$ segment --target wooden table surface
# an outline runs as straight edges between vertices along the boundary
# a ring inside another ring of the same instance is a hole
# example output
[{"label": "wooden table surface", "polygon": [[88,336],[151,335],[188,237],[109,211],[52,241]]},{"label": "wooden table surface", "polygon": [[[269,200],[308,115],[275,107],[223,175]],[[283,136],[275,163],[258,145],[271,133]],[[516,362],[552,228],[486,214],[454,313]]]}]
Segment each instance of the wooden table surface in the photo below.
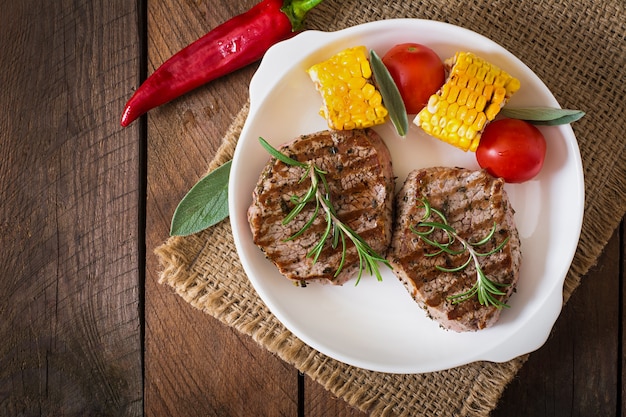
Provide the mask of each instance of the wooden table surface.
[{"label": "wooden table surface", "polygon": [[[334,416],[364,416],[243,335],[191,307],[158,280],[159,263],[152,250],[167,239],[170,221],[178,201],[204,173],[232,119],[247,100],[247,86],[256,66],[247,67],[150,113],[148,117],[123,130],[118,124],[121,108],[142,79],[166,58],[213,27],[252,6],[256,0],[203,1],[197,0],[124,1],[120,0],[57,0],[46,2],[1,0],[0,37],[0,415],[5,416]],[[533,355],[506,391],[494,416],[553,416],[626,415],[624,404],[623,322],[624,222],[566,306],[546,344]]]}]

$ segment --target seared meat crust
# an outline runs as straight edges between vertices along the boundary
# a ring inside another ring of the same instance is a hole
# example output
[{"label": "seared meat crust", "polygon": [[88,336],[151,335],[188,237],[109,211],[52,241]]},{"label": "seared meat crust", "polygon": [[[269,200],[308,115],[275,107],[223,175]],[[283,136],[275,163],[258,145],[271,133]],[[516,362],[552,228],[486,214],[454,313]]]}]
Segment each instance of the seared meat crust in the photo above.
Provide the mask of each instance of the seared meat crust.
[{"label": "seared meat crust", "polygon": [[[473,331],[489,327],[498,320],[501,310],[493,306],[481,306],[475,297],[458,304],[452,303],[446,298],[469,290],[476,281],[476,271],[473,262],[460,272],[443,272],[435,268],[437,264],[449,268],[462,265],[467,258],[467,254],[456,256],[445,254],[429,257],[424,255],[436,250],[411,231],[410,227],[420,222],[425,212],[419,200],[426,197],[431,206],[443,212],[449,223],[465,241],[477,242],[487,236],[495,221],[497,229],[492,240],[476,249],[480,252],[489,252],[509,236],[509,241],[501,251],[480,259],[481,268],[490,280],[509,285],[502,290],[507,294],[498,298],[505,303],[514,290],[518,279],[521,259],[520,242],[513,216],[514,212],[510,205],[502,180],[493,178],[485,172],[458,168],[435,167],[417,170],[410,173],[396,198],[396,213],[392,241],[387,257],[393,267],[395,275],[400,279],[416,302],[425,309],[432,318],[440,323],[442,327],[456,331]],[[441,233],[438,241],[444,241]],[[438,220],[431,217],[430,221]]]},{"label": "seared meat crust", "polygon": [[[346,131],[324,131],[302,136],[277,149],[293,159],[304,162],[311,161],[326,172],[326,176],[331,192],[331,199],[339,219],[355,231],[378,253],[384,256],[391,238],[394,181],[389,150],[376,132],[370,129]],[[297,217],[287,224],[281,223],[294,206],[290,199],[293,195],[301,197],[310,186],[310,178],[300,181],[304,172],[302,168],[289,166],[272,157],[262,172],[253,193],[253,201],[248,211],[248,218],[254,242],[277,267],[284,276],[301,284],[314,280],[341,284],[353,276],[359,265],[358,255],[352,243],[348,241],[346,259],[340,274],[335,277],[341,258],[341,244],[334,249],[329,238],[316,264],[307,254],[320,239],[326,226],[324,214],[321,210],[311,227],[302,235],[292,240],[286,240],[301,229],[312,215],[315,207],[314,202],[309,203]]]}]

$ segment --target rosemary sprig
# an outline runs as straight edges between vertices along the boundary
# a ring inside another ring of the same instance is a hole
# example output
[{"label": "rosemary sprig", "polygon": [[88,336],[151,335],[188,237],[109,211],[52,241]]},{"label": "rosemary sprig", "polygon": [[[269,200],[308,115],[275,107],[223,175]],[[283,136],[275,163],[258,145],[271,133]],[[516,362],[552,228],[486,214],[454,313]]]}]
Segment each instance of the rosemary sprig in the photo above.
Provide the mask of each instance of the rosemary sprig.
[{"label": "rosemary sprig", "polygon": [[[509,285],[494,282],[485,275],[479,263],[479,257],[489,256],[501,250],[509,240],[508,236],[495,248],[487,252],[477,252],[477,248],[489,242],[495,234],[497,227],[495,222],[489,233],[482,239],[476,242],[471,242],[460,237],[454,228],[449,225],[447,220],[442,212],[432,207],[427,199],[423,198],[421,201],[426,212],[416,227],[411,226],[411,230],[416,234],[426,243],[436,248],[436,251],[425,255],[431,257],[444,253],[455,256],[468,252],[468,258],[461,266],[450,268],[437,265],[437,269],[444,272],[457,272],[464,269],[473,262],[476,270],[477,278],[475,283],[468,291],[447,297],[452,303],[457,304],[468,300],[476,296],[480,304],[485,306],[492,305],[498,308],[509,307],[509,305],[501,301],[496,297],[507,294],[500,289]],[[443,231],[444,235],[440,242],[430,237],[437,230]],[[460,249],[452,249],[453,242],[458,242],[462,245]],[[438,217],[440,221],[427,221],[432,215]]]},{"label": "rosemary sprig", "polygon": [[303,234],[313,223],[319,214],[321,208],[324,213],[326,227],[321,238],[306,255],[312,258],[314,263],[318,260],[328,239],[331,238],[331,245],[334,250],[341,244],[341,261],[333,277],[338,276],[344,266],[347,250],[347,239],[354,243],[359,259],[358,277],[355,286],[359,283],[364,269],[371,275],[375,275],[378,281],[383,281],[377,262],[381,262],[391,268],[389,262],[370,247],[366,241],[346,224],[338,218],[334,207],[330,199],[330,189],[326,179],[326,172],[321,169],[311,162],[301,162],[287,156],[273,147],[261,137],[259,137],[260,144],[275,158],[288,165],[303,168],[305,172],[300,179],[300,183],[309,177],[311,184],[302,197],[292,196],[291,201],[295,206],[281,222],[286,224],[293,220],[304,208],[309,203],[315,202],[314,212],[301,229],[286,240],[293,240]]}]

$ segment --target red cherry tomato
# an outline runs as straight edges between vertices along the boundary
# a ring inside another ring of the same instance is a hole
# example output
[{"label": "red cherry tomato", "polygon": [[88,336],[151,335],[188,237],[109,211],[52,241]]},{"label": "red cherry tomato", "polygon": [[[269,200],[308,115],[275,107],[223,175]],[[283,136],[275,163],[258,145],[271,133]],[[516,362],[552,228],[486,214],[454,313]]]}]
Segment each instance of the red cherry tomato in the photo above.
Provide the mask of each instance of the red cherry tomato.
[{"label": "red cherry tomato", "polygon": [[415,43],[404,43],[393,46],[381,59],[389,71],[398,88],[406,107],[407,113],[416,114],[426,105],[430,96],[438,91],[445,81],[445,71],[443,63],[437,54],[431,49],[423,45]]},{"label": "red cherry tomato", "polygon": [[525,121],[514,119],[501,119],[489,123],[482,134],[476,153],[476,157],[480,166],[493,176],[502,178],[509,183],[520,183],[534,178],[540,171],[544,162],[546,151],[546,141],[541,132],[533,125]]}]

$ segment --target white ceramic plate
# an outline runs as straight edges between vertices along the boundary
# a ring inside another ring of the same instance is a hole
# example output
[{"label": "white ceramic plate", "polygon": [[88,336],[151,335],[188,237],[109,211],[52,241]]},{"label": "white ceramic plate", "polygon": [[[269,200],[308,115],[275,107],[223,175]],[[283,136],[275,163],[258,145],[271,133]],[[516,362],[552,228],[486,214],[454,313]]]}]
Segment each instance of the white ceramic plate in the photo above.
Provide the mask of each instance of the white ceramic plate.
[{"label": "white ceramic plate", "polygon": [[[345,48],[360,45],[376,50],[380,56],[397,43],[416,42],[428,45],[444,59],[461,50],[475,52],[520,79],[522,87],[510,102],[510,106],[559,106],[552,94],[536,75],[517,58],[489,39],[468,30],[439,22],[409,19],[374,22],[331,33],[308,31],[275,46],[266,55],[250,85],[250,112],[236,149],[230,179],[230,217],[236,246],[245,271],[257,292],[275,316],[292,332],[311,347],[341,362],[370,370],[395,373],[417,373],[441,370],[481,360],[502,362],[537,349],[545,342],[562,308],[562,286],[578,242],[583,217],[584,191],[582,166],[576,139],[570,126],[541,128],[548,141],[546,162],[538,178],[520,185],[506,185],[522,242],[523,259],[518,289],[509,302],[511,308],[504,311],[495,327],[473,333],[459,333],[443,330],[426,316],[391,272],[383,267],[383,283],[365,275],[357,287],[352,280],[343,286],[315,285],[299,288],[282,276],[253,243],[246,216],[253,189],[269,156],[257,142],[260,135],[276,146],[303,134],[327,129],[326,122],[318,115],[321,99],[305,71],[310,66]],[[413,125],[406,139],[399,138],[388,123],[376,128],[390,149],[399,186],[411,169],[440,165],[478,168],[474,153],[465,153],[426,135]]]}]

